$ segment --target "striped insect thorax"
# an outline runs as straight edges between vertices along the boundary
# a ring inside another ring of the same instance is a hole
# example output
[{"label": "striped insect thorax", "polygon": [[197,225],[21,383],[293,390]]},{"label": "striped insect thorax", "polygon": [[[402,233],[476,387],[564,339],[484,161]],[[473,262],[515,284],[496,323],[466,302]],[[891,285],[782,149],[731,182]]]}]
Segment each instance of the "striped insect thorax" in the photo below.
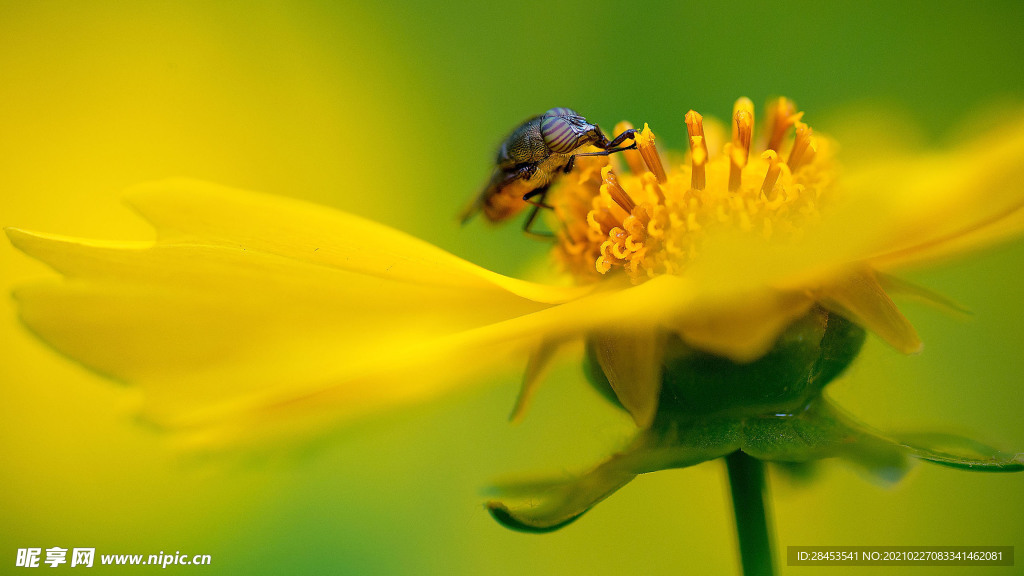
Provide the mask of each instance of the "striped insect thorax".
[{"label": "striped insect thorax", "polygon": [[562,107],[549,110],[541,118],[541,133],[545,143],[552,153],[568,154],[580,146],[592,142],[596,127],[590,124],[581,116],[571,109]]}]

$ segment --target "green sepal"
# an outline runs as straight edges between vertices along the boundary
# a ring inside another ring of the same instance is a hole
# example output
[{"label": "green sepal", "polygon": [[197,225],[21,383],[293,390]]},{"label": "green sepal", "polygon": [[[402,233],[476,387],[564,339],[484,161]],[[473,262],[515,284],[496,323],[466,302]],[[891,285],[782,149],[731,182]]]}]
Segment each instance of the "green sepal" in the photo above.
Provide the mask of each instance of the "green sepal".
[{"label": "green sepal", "polygon": [[603,465],[588,473],[572,479],[532,482],[495,488],[494,492],[502,499],[488,501],[486,506],[491,515],[505,527],[522,532],[543,533],[554,531],[569,524],[633,479],[635,474],[622,470],[616,471],[605,469]]},{"label": "green sepal", "polygon": [[[549,532],[568,525],[640,474],[670,468],[683,468],[723,456],[737,448],[732,441],[734,428],[729,429],[693,430],[685,442],[680,443],[678,438],[666,438],[643,431],[624,451],[611,457],[588,472],[574,477],[536,481],[516,482],[493,487],[491,492],[496,498],[485,505],[494,518],[506,527],[523,532],[540,533]],[[726,438],[731,439],[725,442],[715,442]]]},{"label": "green sepal", "polygon": [[829,458],[838,458],[854,464],[879,480],[890,483],[895,482],[902,478],[909,468],[909,455],[904,448],[848,416],[832,405],[827,398],[820,395],[798,412],[790,415],[763,415],[745,420],[743,451],[758,459],[770,462],[801,464]]},{"label": "green sepal", "polygon": [[602,370],[593,346],[588,343],[583,360],[583,371],[584,375],[594,390],[598,392],[604,399],[614,406],[622,410],[626,409],[619,400],[607,377]]},{"label": "green sepal", "polygon": [[[905,475],[913,459],[969,470],[1003,472],[1024,471],[1024,455],[1006,453],[968,439],[944,434],[886,435],[867,426],[835,407],[823,392],[825,386],[842,373],[858,353],[866,335],[861,328],[835,314],[817,308],[784,331],[769,354],[744,365],[688,347],[678,336],[670,336],[665,344],[658,411],[650,428],[643,428],[627,448],[580,476],[498,486],[487,508],[500,523],[515,530],[538,533],[552,531],[571,523],[638,475],[665,469],[687,467],[741,451],[757,459],[805,472],[811,463],[832,457],[847,461],[885,482],[896,482]],[[584,367],[594,388],[621,408],[618,397],[601,368],[591,345]]]},{"label": "green sepal", "polygon": [[734,418],[719,416],[675,422],[670,426],[642,431],[627,449],[580,476],[546,481],[507,484],[494,489],[495,499],[486,504],[492,515],[505,526],[520,531],[540,533],[558,529],[572,522],[640,474],[666,469],[687,467],[724,456],[738,449],[760,460],[806,471],[806,464],[829,458],[837,458],[855,465],[881,481],[892,483],[904,477],[913,458],[966,470],[993,472],[1012,472],[1024,470],[1024,457],[1000,451],[969,439],[945,434],[917,434],[891,438],[855,420],[831,404],[827,398],[819,396],[799,411]]},{"label": "green sepal", "polygon": [[908,454],[918,459],[941,465],[959,469],[980,472],[1015,472],[1024,471],[1024,453],[1012,453],[1004,452],[974,440],[956,435],[937,433],[902,434],[894,438],[893,442],[904,449]]},{"label": "green sepal", "polygon": [[820,393],[826,385],[840,375],[858,354],[865,339],[865,330],[839,316],[817,308],[787,327],[778,338],[770,351],[754,362],[740,363],[690,347],[679,337],[668,338],[663,359],[663,379],[655,427],[676,420],[718,414],[744,415],[789,413],[800,409]]}]

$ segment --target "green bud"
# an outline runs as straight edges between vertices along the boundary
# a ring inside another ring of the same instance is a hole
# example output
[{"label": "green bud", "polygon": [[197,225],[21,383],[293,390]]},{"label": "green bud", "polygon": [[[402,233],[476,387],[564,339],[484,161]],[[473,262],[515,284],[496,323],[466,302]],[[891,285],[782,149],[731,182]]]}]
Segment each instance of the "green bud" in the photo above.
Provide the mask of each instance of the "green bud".
[{"label": "green bud", "polygon": [[[865,330],[838,315],[817,308],[796,321],[779,336],[773,348],[761,358],[749,363],[739,363],[689,346],[676,334],[668,335],[664,346],[660,395],[655,427],[675,421],[718,415],[741,416],[792,412],[799,409],[821,393],[823,388],[845,370],[857,355],[865,339]],[[588,344],[585,371],[594,388],[610,401],[621,407],[615,393],[601,369],[593,346]]]},{"label": "green bud", "polygon": [[753,362],[742,364],[689,347],[678,336],[672,335],[666,343],[657,421],[725,413],[735,416],[793,412],[803,407],[846,368],[858,354],[865,339],[865,330],[839,316],[819,308],[793,323],[779,337],[770,352]]}]

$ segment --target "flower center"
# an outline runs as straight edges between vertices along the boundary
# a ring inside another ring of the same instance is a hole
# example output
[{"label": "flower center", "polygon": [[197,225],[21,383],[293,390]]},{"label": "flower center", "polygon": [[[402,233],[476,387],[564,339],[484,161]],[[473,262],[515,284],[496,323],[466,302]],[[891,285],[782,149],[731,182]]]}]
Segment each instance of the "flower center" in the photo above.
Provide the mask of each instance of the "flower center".
[{"label": "flower center", "polygon": [[[646,124],[637,137],[637,150],[624,151],[621,157],[577,157],[577,170],[559,190],[554,202],[556,215],[563,223],[555,256],[579,279],[594,279],[622,270],[635,284],[660,274],[680,274],[700,255],[703,241],[717,230],[726,228],[761,237],[766,243],[797,239],[808,220],[817,219],[821,202],[831,195],[837,169],[830,140],[814,135],[791,100],[781,98],[769,104],[764,134],[754,140],[754,109],[750,99],[740,98],[734,106],[730,138],[722,146],[726,131],[692,110],[684,116],[691,147],[687,158],[667,171],[654,142],[654,135]],[[633,126],[620,122],[616,134]],[[623,159],[630,169],[612,167]],[[721,149],[721,154],[710,154],[709,149]]]}]

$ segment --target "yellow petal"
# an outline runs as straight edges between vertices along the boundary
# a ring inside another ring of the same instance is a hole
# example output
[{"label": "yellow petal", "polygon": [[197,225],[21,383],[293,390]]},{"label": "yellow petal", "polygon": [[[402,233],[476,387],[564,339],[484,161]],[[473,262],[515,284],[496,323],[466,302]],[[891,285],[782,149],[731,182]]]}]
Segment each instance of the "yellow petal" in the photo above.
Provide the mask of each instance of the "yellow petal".
[{"label": "yellow petal", "polygon": [[220,244],[273,254],[300,261],[384,277],[395,280],[454,287],[473,286],[489,283],[538,302],[559,302],[580,295],[583,289],[539,285],[500,275],[465,261],[428,243],[391,228],[350,214],[295,200],[186,179],[176,179],[136,186],[128,195],[128,202],[157,228],[161,242],[197,241],[206,244]]},{"label": "yellow petal", "polygon": [[763,243],[759,238],[732,230],[709,232],[701,258],[687,273],[703,289],[773,287],[782,290],[797,290],[825,283],[845,273],[853,265],[865,265],[884,271],[925,263],[978,248],[1024,233],[1024,121],[1012,120],[1000,131],[985,133],[977,139],[947,153],[877,159],[872,165],[848,170],[842,175],[840,197],[823,204],[820,223],[806,225],[798,243]]},{"label": "yellow petal", "polygon": [[914,328],[898,309],[882,288],[872,271],[865,269],[850,273],[828,286],[821,289],[819,295],[820,301],[823,306],[852,320],[877,334],[884,340],[900,352],[908,354],[920,352],[923,346]]},{"label": "yellow petal", "polygon": [[577,337],[594,327],[633,322],[648,326],[668,307],[684,302],[689,292],[670,282],[653,282],[629,291],[603,290],[552,308],[548,303],[582,293],[579,289],[552,288],[508,279],[479,268],[417,240],[360,219],[289,200],[185,182],[176,191],[154,186],[136,192],[132,202],[161,229],[157,243],[86,241],[7,229],[14,246],[56,268],[66,279],[21,287],[16,293],[23,322],[57,350],[101,373],[138,385],[146,392],[145,416],[153,422],[187,432],[188,444],[211,446],[304,433],[387,407],[419,401],[443,393],[536,347],[543,337],[555,342]]},{"label": "yellow petal", "polygon": [[[313,373],[343,358],[390,353],[377,347],[385,341],[403,343],[463,330],[543,308],[538,304],[492,286],[456,290],[445,286],[423,285],[321,266],[238,247],[191,244],[161,244],[143,248],[137,243],[108,243],[86,242],[8,230],[16,247],[49,263],[68,277],[64,282],[47,282],[17,290],[23,317],[48,340],[101,370],[127,379],[150,373],[154,378],[196,371],[225,363],[224,352],[243,356],[259,365],[304,348],[303,356],[327,355],[304,366]],[[195,363],[161,362],[167,356],[196,358]],[[201,365],[197,358],[208,355]]]},{"label": "yellow petal", "polygon": [[510,416],[510,421],[516,423],[522,420],[543,377],[552,360],[564,342],[545,338],[540,342],[530,355],[522,380],[520,391]]},{"label": "yellow petal", "polygon": [[1024,124],[1021,112],[1007,117],[1003,128],[985,134],[947,153],[895,159],[849,175],[846,188],[851,198],[835,218],[846,222],[835,236],[847,235],[859,245],[860,259],[867,259],[875,268],[886,269],[924,263],[1000,241],[1024,231]]},{"label": "yellow petal", "polygon": [[[189,420],[179,420],[175,425],[186,428],[181,440],[191,447],[213,447],[242,441],[268,443],[285,436],[320,430],[345,419],[351,412],[351,406],[364,406],[367,396],[379,401],[377,389],[384,384],[389,392],[396,390],[414,399],[426,398],[453,388],[455,383],[465,381],[512,357],[519,358],[543,345],[539,340],[542,335],[549,340],[563,342],[600,328],[650,326],[664,313],[663,303],[675,308],[690,293],[678,278],[664,277],[630,289],[601,291],[561,305],[548,307],[447,336],[422,340],[381,362],[369,360],[337,380],[324,379],[320,384],[278,397],[258,397],[247,403],[227,406],[221,410],[205,410]],[[394,403],[393,398],[383,398],[383,404]]]},{"label": "yellow petal", "polygon": [[880,273],[875,273],[876,278],[879,284],[886,293],[909,297],[941,309],[948,313],[967,315],[971,313],[969,309],[946,297],[917,284],[893,276]]},{"label": "yellow petal", "polygon": [[807,313],[814,301],[803,293],[778,291],[770,288],[762,288],[744,293],[734,293],[731,298],[710,299],[699,302],[669,318],[668,325],[680,335],[691,346],[729,358],[737,362],[749,362],[758,358],[771,349],[778,337],[791,322]]},{"label": "yellow petal", "polygon": [[63,282],[41,282],[15,291],[25,325],[58,350],[101,373],[140,385],[147,392],[146,416],[160,424],[192,427],[205,444],[224,442],[227,429],[240,436],[272,420],[294,428],[324,425],[396,404],[414,402],[455,388],[468,377],[531,346],[538,332],[503,331],[501,322],[531,313],[580,290],[547,287],[501,277],[388,228],[297,202],[185,182],[177,192],[152,187],[135,193],[136,206],[161,227],[158,243],[85,241],[8,229],[8,235],[16,246],[67,276]]},{"label": "yellow petal", "polygon": [[642,331],[601,331],[591,336],[590,343],[594,348],[599,365],[620,402],[632,416],[637,426],[641,428],[650,427],[656,412],[661,386],[661,369],[665,334],[650,329]]},{"label": "yellow petal", "polygon": [[[658,279],[625,291],[608,284],[598,291],[549,287],[503,278],[395,231],[347,215],[289,200],[182,181],[169,190],[166,185],[145,187],[135,192],[132,202],[159,227],[158,242],[87,241],[7,229],[14,245],[66,275],[64,279],[21,287],[16,294],[23,323],[56,349],[96,371],[140,386],[146,393],[145,417],[156,423],[188,432],[181,437],[190,445],[215,446],[305,433],[388,407],[420,401],[451,390],[537,347],[541,341],[566,341],[601,326],[654,326],[665,310],[684,306],[693,295],[690,284],[677,278]],[[553,307],[549,304],[584,292],[594,292]]]}]

